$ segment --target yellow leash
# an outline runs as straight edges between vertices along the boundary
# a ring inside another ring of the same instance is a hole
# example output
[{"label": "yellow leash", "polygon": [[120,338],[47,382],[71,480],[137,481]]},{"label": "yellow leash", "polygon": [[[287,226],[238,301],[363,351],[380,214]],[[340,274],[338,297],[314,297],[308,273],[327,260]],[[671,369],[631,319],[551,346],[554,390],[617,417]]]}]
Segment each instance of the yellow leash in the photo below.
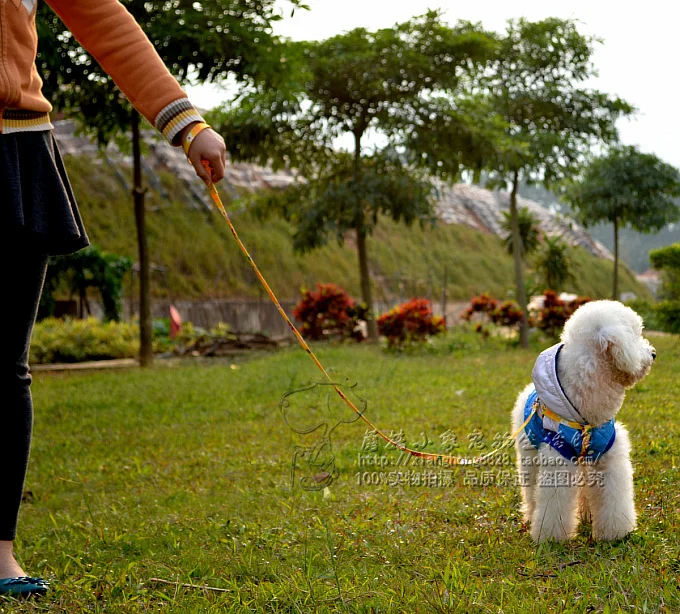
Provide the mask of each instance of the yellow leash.
[{"label": "yellow leash", "polygon": [[[501,451],[511,443],[527,425],[536,411],[535,407],[522,425],[508,439],[503,445],[489,453],[477,458],[470,459],[434,453],[429,453],[411,449],[391,438],[371,423],[334,382],[295,326],[291,321],[281,306],[277,298],[241,240],[223,204],[214,184],[210,182],[208,189],[212,199],[217,208],[229,226],[231,232],[264,288],[280,314],[296,337],[300,345],[311,358],[340,397],[364,422],[373,431],[385,441],[397,449],[410,455],[443,465],[469,465],[478,464]],[[210,176],[210,167],[208,161],[203,162]]]}]

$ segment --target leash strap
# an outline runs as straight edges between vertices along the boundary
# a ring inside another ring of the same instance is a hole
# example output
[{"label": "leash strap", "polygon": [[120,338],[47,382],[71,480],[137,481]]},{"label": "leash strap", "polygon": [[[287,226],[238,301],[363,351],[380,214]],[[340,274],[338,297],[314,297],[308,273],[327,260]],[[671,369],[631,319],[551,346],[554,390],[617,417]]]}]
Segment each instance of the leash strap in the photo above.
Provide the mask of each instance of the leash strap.
[{"label": "leash strap", "polygon": [[[491,452],[472,459],[434,453],[429,453],[411,449],[390,437],[374,425],[352,402],[335,383],[283,309],[274,293],[241,240],[223,204],[215,186],[212,182],[208,184],[208,190],[215,205],[227,223],[232,234],[263,287],[278,311],[297,339],[300,345],[309,356],[347,406],[360,417],[365,424],[386,442],[399,450],[412,456],[444,465],[471,465],[478,464],[498,453],[509,445],[527,425],[536,411],[535,407],[522,425],[500,446]],[[201,161],[210,175],[210,165],[206,160]]]},{"label": "leash strap", "polygon": [[571,421],[564,418],[560,416],[551,410],[542,403],[541,412],[542,414],[551,419],[566,426],[585,432],[589,431],[593,427],[588,424],[583,424],[576,422]]},{"label": "leash strap", "polygon": [[570,427],[577,430],[581,431],[582,437],[581,450],[577,462],[584,462],[587,456],[591,440],[591,432],[593,428],[591,424],[583,424],[565,419],[548,408],[545,404],[541,403],[540,413],[556,422]]}]

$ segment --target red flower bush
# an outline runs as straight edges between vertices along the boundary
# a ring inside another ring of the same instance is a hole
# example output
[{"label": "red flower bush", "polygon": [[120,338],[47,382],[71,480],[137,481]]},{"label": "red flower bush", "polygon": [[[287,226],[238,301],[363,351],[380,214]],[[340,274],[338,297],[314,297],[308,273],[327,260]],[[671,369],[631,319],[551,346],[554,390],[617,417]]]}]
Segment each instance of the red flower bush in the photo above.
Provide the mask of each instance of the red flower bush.
[{"label": "red flower bush", "polygon": [[544,293],[544,299],[543,308],[539,310],[536,321],[536,326],[550,336],[555,338],[558,337],[566,322],[577,309],[582,305],[593,300],[588,297],[578,297],[571,301],[565,301],[559,298],[556,292],[547,289]]},{"label": "red flower bush", "polygon": [[499,326],[505,326],[512,327],[517,325],[522,319],[523,313],[518,304],[513,301],[505,301],[497,306],[489,315],[493,323]]},{"label": "red flower bush", "polygon": [[470,306],[465,310],[461,316],[461,317],[469,322],[475,313],[486,314],[492,313],[499,305],[499,301],[486,293],[481,294],[481,295],[473,297],[470,302]]},{"label": "red flower bush", "polygon": [[386,337],[390,347],[398,347],[415,342],[422,342],[429,336],[440,334],[446,331],[446,323],[445,318],[433,315],[431,304],[427,299],[415,298],[396,307],[379,317],[377,321],[379,333]]},{"label": "red flower bush", "polygon": [[[484,321],[489,321],[496,325],[512,327],[517,325],[521,321],[523,313],[516,302],[512,301],[506,301],[502,302],[492,297],[487,293],[471,298],[470,306],[463,313],[461,317],[469,322],[475,314],[479,314]],[[478,332],[486,332],[482,323],[478,322],[474,329]]]},{"label": "red flower bush", "polygon": [[334,337],[350,337],[360,341],[364,338],[361,332],[356,330],[359,319],[365,319],[365,310],[357,306],[345,290],[334,284],[317,284],[316,290],[303,290],[303,298],[293,311],[294,317],[302,323],[301,332],[304,337],[314,340],[319,340]]}]

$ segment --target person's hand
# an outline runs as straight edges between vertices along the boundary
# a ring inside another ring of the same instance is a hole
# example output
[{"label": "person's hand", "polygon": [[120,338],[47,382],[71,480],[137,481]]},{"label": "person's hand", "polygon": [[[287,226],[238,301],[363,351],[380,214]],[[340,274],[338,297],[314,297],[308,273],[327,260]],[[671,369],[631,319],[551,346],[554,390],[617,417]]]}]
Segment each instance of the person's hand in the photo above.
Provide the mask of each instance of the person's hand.
[{"label": "person's hand", "polygon": [[[197,174],[206,184],[219,182],[225,177],[226,157],[226,149],[224,141],[222,137],[209,127],[201,131],[195,138],[191,144],[189,151],[189,159]],[[182,130],[180,139],[182,143],[188,133],[195,124],[191,124]],[[209,164],[212,172],[210,177],[201,160],[206,160]]]}]

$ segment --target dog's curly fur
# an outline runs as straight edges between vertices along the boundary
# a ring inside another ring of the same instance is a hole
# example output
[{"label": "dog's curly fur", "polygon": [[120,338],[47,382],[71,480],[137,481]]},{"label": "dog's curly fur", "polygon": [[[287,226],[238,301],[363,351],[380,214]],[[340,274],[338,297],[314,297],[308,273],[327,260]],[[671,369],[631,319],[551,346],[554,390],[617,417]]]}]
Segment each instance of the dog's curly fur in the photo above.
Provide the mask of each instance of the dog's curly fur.
[{"label": "dog's curly fur", "polygon": [[[521,489],[524,520],[531,525],[531,535],[537,543],[551,539],[563,541],[575,536],[580,520],[590,518],[592,522],[592,534],[595,541],[620,539],[635,529],[636,523],[633,488],[633,469],[630,459],[630,442],[628,432],[622,424],[616,421],[616,439],[611,449],[594,464],[584,465],[571,463],[544,442],[537,451],[522,431],[516,442],[518,472],[523,479]],[[561,338],[564,344],[558,360],[558,375],[566,396],[590,425],[597,426],[612,419],[622,406],[626,390],[648,374],[656,355],[655,350],[642,335],[643,320],[631,309],[615,301],[595,301],[581,306],[566,323]],[[525,404],[532,389],[531,384],[519,395],[512,413],[513,433],[522,425]],[[569,473],[569,485],[557,485],[557,471]]]}]

